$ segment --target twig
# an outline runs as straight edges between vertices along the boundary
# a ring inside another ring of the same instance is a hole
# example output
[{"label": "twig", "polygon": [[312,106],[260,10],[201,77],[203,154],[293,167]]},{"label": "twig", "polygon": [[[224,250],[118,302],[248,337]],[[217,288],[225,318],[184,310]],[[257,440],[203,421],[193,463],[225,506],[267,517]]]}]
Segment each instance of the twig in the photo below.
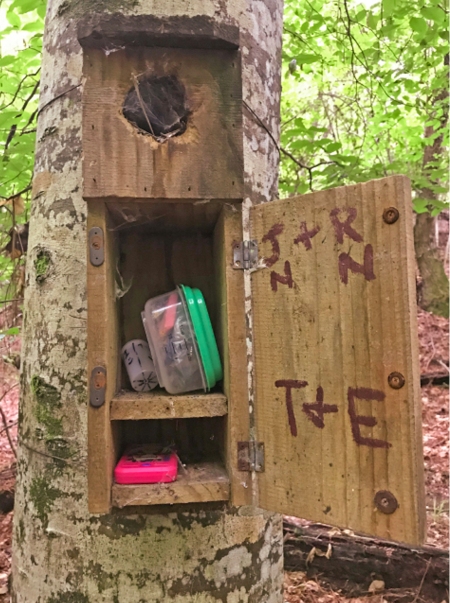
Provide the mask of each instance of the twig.
[{"label": "twig", "polygon": [[21,88],[22,83],[24,82],[26,78],[31,77],[35,77],[40,72],[40,68],[34,73],[30,74],[26,74],[19,83],[19,85],[11,101],[7,104],[2,107],[1,108],[2,111],[13,104],[16,99],[19,92]]},{"label": "twig", "polygon": [[[15,458],[17,458],[17,455],[16,450],[13,444],[9,431],[9,427],[7,423],[7,419],[1,405],[0,406],[0,414],[2,418],[4,425],[8,441]],[[0,403],[8,393],[13,389],[19,385],[19,383],[14,384],[14,385],[4,392],[0,399]]]},{"label": "twig", "polygon": [[75,466],[75,465],[66,459],[45,453],[34,448],[28,445],[28,444],[21,440],[21,445],[25,446],[27,449],[40,455],[49,458],[66,463],[66,464],[71,466]]},{"label": "twig", "polygon": [[80,83],[76,85],[69,88],[53,98],[43,105],[37,112],[37,116],[39,117],[42,112],[49,106],[54,102],[63,96],[67,94],[73,90],[79,88],[82,84]]},{"label": "twig", "polygon": [[31,190],[32,189],[32,185],[30,184],[24,189],[7,197],[0,196],[5,202],[12,200],[17,197]]},{"label": "twig", "polygon": [[279,152],[280,152],[280,148],[278,144],[273,135],[269,129],[259,117],[253,109],[249,106],[245,100],[241,101],[247,109],[257,120],[259,124],[267,133],[273,142],[278,151]]},{"label": "twig", "polygon": [[145,117],[149,127],[152,135],[155,137],[155,135],[150,121],[147,114],[139,89],[139,82],[136,76],[134,75],[133,74],[132,78],[138,100]]},{"label": "twig", "polygon": [[0,430],[0,435],[4,432],[9,428],[11,428],[18,424],[18,422],[17,420],[12,423],[8,425],[8,428],[5,427],[4,428]]},{"label": "twig", "polygon": [[418,599],[421,592],[422,587],[429,569],[431,563],[431,559],[429,559],[427,565],[427,566],[421,580],[418,591],[412,603],[416,603]]},{"label": "twig", "polygon": [[[22,107],[21,112],[16,115],[16,118],[20,117],[25,110],[28,104],[34,96],[40,83],[39,79],[35,84],[31,93],[25,101]],[[17,124],[12,124],[7,140],[5,144],[4,153],[5,155],[9,145],[17,131]],[[35,111],[30,118],[28,122],[26,128],[34,117]],[[22,132],[23,134],[23,129]]]}]

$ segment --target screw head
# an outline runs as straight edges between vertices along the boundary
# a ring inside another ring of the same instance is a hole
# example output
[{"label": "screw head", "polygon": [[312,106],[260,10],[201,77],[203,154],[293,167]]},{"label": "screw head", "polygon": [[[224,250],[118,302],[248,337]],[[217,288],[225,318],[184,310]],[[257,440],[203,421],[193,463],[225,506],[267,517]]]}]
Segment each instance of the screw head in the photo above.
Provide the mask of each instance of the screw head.
[{"label": "screw head", "polygon": [[397,390],[402,388],[405,384],[405,377],[399,372],[392,372],[388,377],[388,383],[390,387]]},{"label": "screw head", "polygon": [[388,207],[390,208],[386,208],[383,212],[383,220],[388,224],[392,224],[396,222],[399,218],[399,212],[397,208],[393,207]]},{"label": "screw head", "polygon": [[97,235],[93,235],[91,239],[91,245],[93,249],[97,250],[101,249],[102,245],[102,240],[101,236]]},{"label": "screw head", "polygon": [[385,490],[381,490],[376,493],[374,498],[374,502],[376,506],[379,511],[385,514],[391,514],[395,512],[399,506],[396,497],[389,491]]}]

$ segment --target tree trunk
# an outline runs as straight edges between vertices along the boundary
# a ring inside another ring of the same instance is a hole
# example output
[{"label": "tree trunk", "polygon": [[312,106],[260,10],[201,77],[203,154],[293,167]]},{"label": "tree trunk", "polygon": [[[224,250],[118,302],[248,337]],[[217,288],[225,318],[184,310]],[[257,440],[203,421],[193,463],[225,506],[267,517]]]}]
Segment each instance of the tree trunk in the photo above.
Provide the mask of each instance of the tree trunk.
[{"label": "tree trunk", "polygon": [[[427,212],[417,215],[414,231],[414,237],[416,257],[421,280],[418,287],[418,303],[422,309],[443,316],[449,316],[449,282],[442,262],[438,257],[434,233],[435,218]],[[434,126],[425,126],[424,139],[431,139],[431,144],[426,145],[424,151],[423,170],[431,182],[433,178],[433,169],[430,165],[442,152],[443,134],[432,138],[435,131]],[[442,102],[448,97],[448,90],[437,91],[435,98],[435,106],[441,106]],[[421,190],[421,198],[429,199],[432,206],[432,201],[436,200],[436,194],[426,187]],[[440,128],[446,128],[448,121],[448,106],[443,106],[443,113],[440,119]],[[449,55],[445,56],[444,62],[448,67],[449,61]]]},{"label": "tree trunk", "polygon": [[[435,239],[435,218],[430,213],[426,212],[417,215],[414,230],[414,238],[416,257],[421,280],[418,286],[418,302],[421,308],[425,310],[441,316],[449,316],[449,282],[445,272],[443,263],[438,256]],[[427,198],[431,199],[431,190]]]},{"label": "tree trunk", "polygon": [[[82,197],[81,138],[82,52],[77,40],[77,21],[88,13],[106,13],[205,16],[240,25],[244,100],[265,122],[276,138],[279,134],[282,4],[280,0],[240,1],[178,0],[157,3],[150,0],[49,0],[46,20],[34,183],[33,188],[23,328],[18,470],[14,525],[13,568],[13,602],[18,603],[188,603],[211,603],[215,601],[258,603],[282,601],[282,525],[280,517],[249,507],[236,508],[215,504],[116,512],[106,515],[90,515],[87,506],[87,428],[86,319],[86,204]],[[245,203],[272,201],[277,191],[278,154],[267,135],[249,115],[244,116],[244,162],[246,185]]]},{"label": "tree trunk", "polygon": [[405,544],[372,538],[360,535],[348,535],[342,532],[333,533],[331,527],[318,524],[300,527],[286,521],[284,525],[285,535],[285,568],[290,571],[300,571],[307,572],[308,577],[319,577],[322,582],[326,582],[334,590],[338,590],[347,596],[355,597],[367,594],[371,582],[375,579],[384,581],[386,590],[397,589],[409,589],[412,595],[411,600],[417,600],[421,594],[426,601],[442,601],[447,599],[449,582],[448,576],[449,554],[447,550],[430,547],[415,547]]}]

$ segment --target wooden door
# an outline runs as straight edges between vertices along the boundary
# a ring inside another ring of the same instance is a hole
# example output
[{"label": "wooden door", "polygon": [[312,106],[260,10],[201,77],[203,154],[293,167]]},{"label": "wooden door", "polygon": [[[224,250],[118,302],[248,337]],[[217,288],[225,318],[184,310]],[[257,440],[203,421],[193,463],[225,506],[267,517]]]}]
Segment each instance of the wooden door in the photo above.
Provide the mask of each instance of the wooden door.
[{"label": "wooden door", "polygon": [[397,176],[272,202],[252,208],[252,238],[256,238],[265,266],[252,273],[255,380],[255,437],[265,445],[265,471],[258,474],[258,505],[264,508],[390,539],[415,543],[423,540],[425,527],[420,388],[418,356],[412,204],[409,179]]}]

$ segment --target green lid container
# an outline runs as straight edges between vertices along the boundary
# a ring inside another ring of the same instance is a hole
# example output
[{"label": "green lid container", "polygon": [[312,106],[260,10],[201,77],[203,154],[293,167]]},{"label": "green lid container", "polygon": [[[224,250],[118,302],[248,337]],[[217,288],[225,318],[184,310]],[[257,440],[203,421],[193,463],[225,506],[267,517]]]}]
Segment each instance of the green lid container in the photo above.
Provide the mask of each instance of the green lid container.
[{"label": "green lid container", "polygon": [[217,346],[212,326],[203,295],[199,289],[187,287],[189,286],[180,285],[192,323],[198,346],[208,390],[212,388],[217,382],[223,378],[223,371]]}]

